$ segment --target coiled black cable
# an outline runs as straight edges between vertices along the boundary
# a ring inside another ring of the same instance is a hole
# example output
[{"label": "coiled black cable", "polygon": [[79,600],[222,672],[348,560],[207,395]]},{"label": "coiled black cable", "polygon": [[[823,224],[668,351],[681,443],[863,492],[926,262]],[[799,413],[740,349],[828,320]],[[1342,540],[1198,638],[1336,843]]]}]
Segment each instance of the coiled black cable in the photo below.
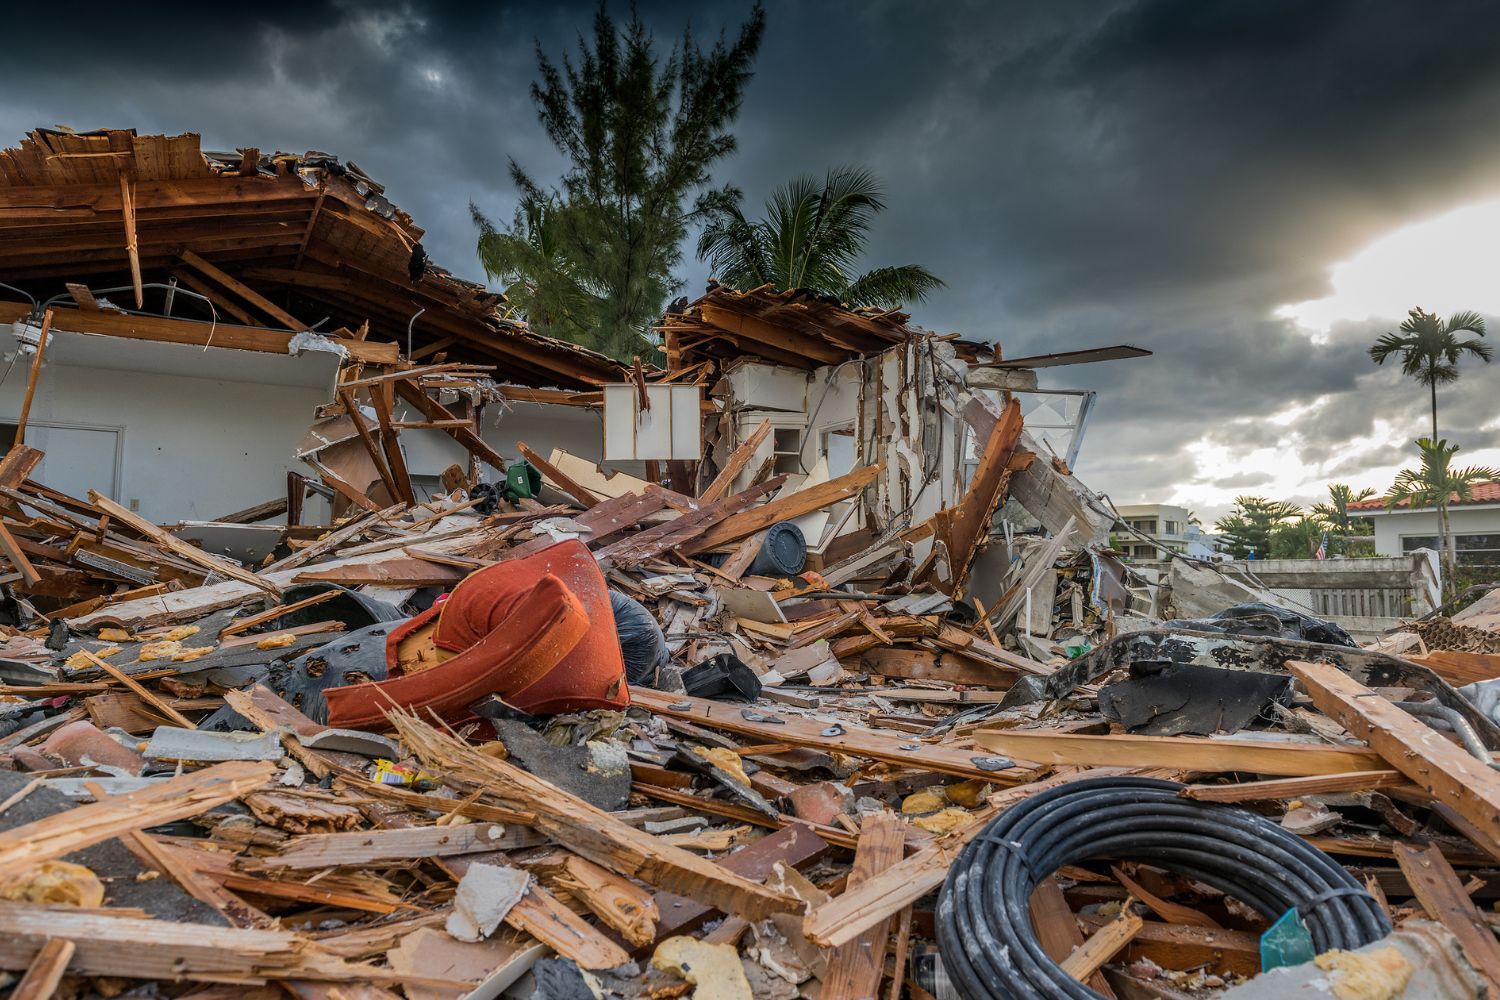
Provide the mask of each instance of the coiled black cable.
[{"label": "coiled black cable", "polygon": [[1308,927],[1317,951],[1358,948],[1386,935],[1392,928],[1382,908],[1344,869],[1325,854],[1260,815],[1238,807],[1179,798],[1180,783],[1143,778],[1095,778],[1069,783],[1027,799],[1003,812],[966,846],[946,877],[937,912],[937,935],[945,970],[965,1000],[1053,1000],[1059,998],[1097,999],[1098,995],[1069,976],[1043,950],[1032,927],[1028,903],[1035,886],[1063,866],[1093,859],[1135,859],[1198,880],[1242,901],[1273,921],[1296,907]]}]

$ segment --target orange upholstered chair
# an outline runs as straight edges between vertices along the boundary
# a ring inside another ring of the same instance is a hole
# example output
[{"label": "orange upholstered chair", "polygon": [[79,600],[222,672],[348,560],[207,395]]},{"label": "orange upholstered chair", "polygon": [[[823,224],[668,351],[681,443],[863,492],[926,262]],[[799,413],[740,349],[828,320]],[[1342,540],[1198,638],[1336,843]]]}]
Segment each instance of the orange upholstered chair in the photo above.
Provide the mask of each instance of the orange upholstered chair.
[{"label": "orange upholstered chair", "polygon": [[[467,707],[487,694],[498,694],[517,709],[539,715],[628,706],[629,694],[607,586],[592,553],[580,542],[570,539],[527,557],[505,561],[470,574],[442,601],[393,630],[386,640],[387,680],[325,690],[330,726],[352,728],[381,727],[391,702],[410,708],[431,709],[450,722],[473,718]],[[414,671],[410,665],[425,659],[433,664]]]}]

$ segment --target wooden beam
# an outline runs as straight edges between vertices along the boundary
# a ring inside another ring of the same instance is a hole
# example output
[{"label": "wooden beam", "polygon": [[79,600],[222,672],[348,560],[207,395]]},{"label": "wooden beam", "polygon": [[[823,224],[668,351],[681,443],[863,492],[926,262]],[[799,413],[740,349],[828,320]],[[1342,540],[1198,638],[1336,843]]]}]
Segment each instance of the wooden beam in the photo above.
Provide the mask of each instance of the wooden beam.
[{"label": "wooden beam", "polygon": [[598,497],[530,448],[523,442],[517,441],[516,446],[519,453],[542,473],[541,474],[556,488],[570,497],[587,510],[601,503]]},{"label": "wooden beam", "polygon": [[[54,330],[97,334],[128,339],[252,351],[282,355],[288,355],[288,344],[293,334],[286,331],[262,330],[197,321],[103,311],[65,310],[54,318]],[[394,364],[400,356],[396,343],[346,340],[339,343],[348,351],[351,360],[371,364]],[[13,323],[30,311],[25,303],[0,302],[0,323]]]},{"label": "wooden beam", "polygon": [[1492,990],[1500,990],[1500,943],[1437,845],[1430,844],[1422,848],[1403,842],[1395,845],[1396,859],[1414,894],[1425,910],[1455,936],[1470,964],[1484,976]]},{"label": "wooden beam", "polygon": [[17,442],[12,445],[0,462],[0,487],[13,490],[18,489],[44,457],[44,452]]},{"label": "wooden beam", "polygon": [[140,258],[137,240],[136,219],[133,196],[127,176],[121,172],[119,179],[125,238],[125,246],[130,267],[136,309],[142,309],[144,304]]},{"label": "wooden beam", "polygon": [[[834,949],[828,960],[827,973],[822,977],[820,996],[823,1000],[865,1000],[876,995],[882,977],[892,918],[887,918],[864,931],[860,936]],[[861,826],[853,866],[848,877],[847,888],[851,890],[901,860],[906,832],[906,823],[893,813],[888,811],[867,815]]]},{"label": "wooden beam", "polygon": [[392,713],[390,718],[406,744],[429,766],[436,767],[446,776],[461,772],[491,795],[534,814],[533,828],[586,858],[617,873],[694,898],[748,920],[764,919],[773,913],[801,911],[802,901],[728,872],[708,860],[662,842],[544,780],[505,761],[492,758],[406,713]]},{"label": "wooden beam", "polygon": [[185,269],[173,271],[174,276],[182,284],[208,299],[214,307],[247,326],[261,328],[265,327],[264,323],[257,320],[247,311],[232,301],[215,288]]},{"label": "wooden beam", "polygon": [[[443,427],[444,431],[473,455],[501,473],[505,474],[507,466],[505,459],[496,452],[475,432],[465,427],[452,425]],[[416,407],[429,421],[455,421],[460,419],[445,407],[428,396],[424,390],[408,381],[397,381],[395,385],[396,392],[409,403]]]},{"label": "wooden beam", "polygon": [[11,533],[4,523],[0,520],[0,551],[10,562],[16,571],[21,574],[22,582],[27,586],[33,586],[41,582],[41,577],[22,549],[21,544]]},{"label": "wooden beam", "polygon": [[731,454],[713,481],[702,492],[700,499],[705,502],[712,502],[726,496],[732,487],[734,481],[752,459],[754,455],[770,434],[771,428],[769,420],[765,419],[756,428]]},{"label": "wooden beam", "polygon": [[796,518],[856,495],[877,477],[884,465],[861,467],[845,475],[790,494],[778,497],[765,504],[726,519],[683,546],[684,554],[690,555],[735,542],[779,522]]},{"label": "wooden beam", "polygon": [[[1035,929],[1038,944],[1053,961],[1062,963],[1084,944],[1085,939],[1076,918],[1054,876],[1049,875],[1036,886],[1028,902],[1032,924]],[[1101,973],[1096,973],[1086,979],[1086,985],[1102,996],[1113,1000],[1115,995]]]},{"label": "wooden beam", "polygon": [[1343,792],[1415,788],[1407,777],[1395,769],[1373,771],[1221,784],[1192,784],[1182,790],[1181,796],[1195,800],[1236,803],[1242,802],[1292,799],[1313,795]]},{"label": "wooden beam", "polygon": [[229,762],[154,783],[150,787],[70,809],[8,830],[0,841],[0,877],[10,877],[45,861],[52,860],[131,831],[195,816],[258,788],[277,770],[270,762]]},{"label": "wooden beam", "polygon": [[128,688],[160,714],[185,729],[194,730],[196,725],[154,693],[104,659],[85,649],[80,649],[79,653],[94,665]]},{"label": "wooden beam", "polygon": [[47,309],[44,314],[37,345],[30,369],[26,388],[13,440],[17,444],[23,444],[29,416],[29,412],[32,404],[54,316],[53,310]]},{"label": "wooden beam", "polygon": [[1127,907],[1117,918],[1098,930],[1080,947],[1061,963],[1062,970],[1080,983],[1085,982],[1132,940],[1143,927],[1143,919]]},{"label": "wooden beam", "polygon": [[393,500],[412,502],[412,498],[401,496],[396,481],[387,465],[380,446],[368,427],[352,392],[341,387],[338,391],[338,395],[368,454],[381,480]]},{"label": "wooden beam", "polygon": [[1011,476],[1011,467],[1022,426],[1019,400],[1011,398],[987,439],[978,464],[965,494],[956,505],[939,511],[934,517],[934,529],[948,551],[949,569],[947,578],[939,581],[939,588],[951,595],[962,589],[974,560],[989,531],[994,513],[1005,496]]},{"label": "wooden beam", "polygon": [[49,1000],[54,994],[76,950],[76,942],[63,938],[48,938],[39,950],[19,983],[10,994],[10,1000]]},{"label": "wooden beam", "polygon": [[393,426],[394,398],[390,382],[369,388],[369,392],[380,426],[380,441],[391,476],[394,480],[391,499],[403,501],[409,504],[417,502],[399,440],[399,433]]},{"label": "wooden beam", "polygon": [[1120,735],[1095,736],[1029,731],[981,730],[975,734],[976,744],[988,750],[1042,763],[1096,766],[1157,767],[1214,772],[1234,771],[1285,776],[1306,776],[1378,770],[1383,762],[1379,755],[1363,748],[1341,748],[1318,744],[1285,744],[1246,740]]},{"label": "wooden beam", "polygon": [[998,770],[978,766],[988,760],[983,754],[938,744],[914,744],[906,734],[887,732],[839,723],[840,733],[825,735],[827,722],[802,718],[769,716],[770,721],[753,721],[744,717],[742,706],[639,688],[632,690],[632,702],[662,716],[680,719],[698,725],[759,738],[763,742],[776,742],[828,750],[921,769],[1004,784],[1017,784],[1032,776],[1035,770],[1018,765]]},{"label": "wooden beam", "polygon": [[1500,839],[1500,776],[1495,770],[1334,666],[1293,660],[1286,663],[1287,669],[1303,683],[1318,709],[1338,722],[1353,735],[1364,740],[1391,765],[1440,802],[1446,803],[1493,842]]},{"label": "wooden beam", "polygon": [[295,332],[307,330],[306,325],[253,289],[231,276],[190,249],[183,248],[180,252],[180,258],[187,264],[234,293],[283,325],[285,329]]},{"label": "wooden beam", "polygon": [[279,598],[280,591],[273,583],[222,557],[216,556],[175,536],[95,490],[89,490],[89,501],[116,521],[135,531],[161,547],[198,566],[215,573],[252,585]]},{"label": "wooden beam", "polygon": [[705,323],[772,348],[779,354],[789,354],[823,364],[834,363],[846,359],[850,351],[835,349],[815,334],[806,334],[754,317],[735,312],[710,303],[699,303],[699,314]]}]

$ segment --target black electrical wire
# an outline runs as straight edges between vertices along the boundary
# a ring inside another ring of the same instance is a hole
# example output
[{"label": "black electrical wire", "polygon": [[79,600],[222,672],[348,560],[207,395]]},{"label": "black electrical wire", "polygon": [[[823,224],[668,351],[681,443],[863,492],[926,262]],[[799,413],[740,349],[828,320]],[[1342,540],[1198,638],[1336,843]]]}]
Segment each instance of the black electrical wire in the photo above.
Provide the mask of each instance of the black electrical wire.
[{"label": "black electrical wire", "polygon": [[964,1000],[1053,1000],[1057,998],[1098,998],[1097,994],[1065,973],[1043,950],[1032,927],[1028,904],[1034,887],[1063,866],[1093,859],[1137,860],[1203,882],[1250,906],[1273,922],[1295,907],[1308,927],[1316,950],[1359,948],[1388,934],[1392,928],[1382,908],[1343,868],[1326,855],[1262,816],[1239,807],[1180,798],[1181,784],[1147,778],[1095,778],[1068,783],[1009,807],[967,845],[947,875],[937,910],[937,933],[944,969]]}]

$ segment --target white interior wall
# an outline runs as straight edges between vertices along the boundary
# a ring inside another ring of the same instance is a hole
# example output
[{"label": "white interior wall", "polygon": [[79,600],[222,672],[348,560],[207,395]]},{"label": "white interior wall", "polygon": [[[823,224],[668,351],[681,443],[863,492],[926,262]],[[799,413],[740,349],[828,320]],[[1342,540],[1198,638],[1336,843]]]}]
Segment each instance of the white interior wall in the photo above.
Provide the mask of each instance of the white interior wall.
[{"label": "white interior wall", "polygon": [[[51,442],[55,451],[45,460],[76,487],[96,488],[153,521],[208,520],[285,494],[286,471],[308,472],[292,455],[319,405],[327,401],[338,361],[333,355],[283,356],[175,345],[143,344],[111,338],[60,335],[68,346],[42,367],[29,418],[39,431],[27,439],[39,447]],[[50,424],[68,428],[118,428],[118,479],[96,448],[69,455],[69,437],[40,429]],[[86,358],[114,366],[122,349],[145,348],[139,356],[167,356],[181,375],[62,363],[63,357]],[[0,385],[0,419],[16,422],[25,392],[30,356],[22,355]],[[231,373],[247,370],[258,375],[315,384],[274,384],[233,379]],[[326,514],[326,505],[310,497],[303,518],[311,523]],[[49,344],[44,361],[57,345]]]}]

